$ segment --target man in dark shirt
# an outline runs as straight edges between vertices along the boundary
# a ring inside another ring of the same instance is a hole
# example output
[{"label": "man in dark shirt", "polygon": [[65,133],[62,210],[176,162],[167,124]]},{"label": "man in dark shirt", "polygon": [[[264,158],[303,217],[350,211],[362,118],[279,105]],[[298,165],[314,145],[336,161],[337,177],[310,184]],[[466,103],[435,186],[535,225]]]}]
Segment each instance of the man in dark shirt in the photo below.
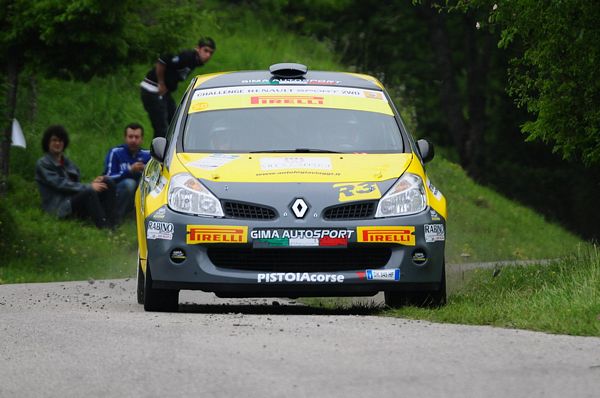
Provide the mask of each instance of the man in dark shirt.
[{"label": "man in dark shirt", "polygon": [[161,55],[156,63],[154,68],[149,71],[141,84],[141,97],[144,107],[148,114],[154,130],[154,137],[166,137],[168,126],[175,113],[176,105],[171,95],[177,88],[178,82],[185,80],[193,69],[203,65],[209,61],[216,49],[215,41],[209,37],[200,38],[197,46],[191,50],[184,51],[174,56],[169,54]]},{"label": "man in dark shirt", "polygon": [[68,147],[69,137],[65,128],[60,125],[52,125],[45,131],[42,141],[42,147],[45,155],[36,162],[35,177],[38,184],[42,201],[42,208],[47,212],[60,218],[64,218],[72,215],[84,219],[91,219],[98,228],[110,228],[114,227],[115,184],[108,178],[104,176],[98,176],[90,184],[85,184],[80,181],[80,172],[77,166],[64,155],[64,150]]}]

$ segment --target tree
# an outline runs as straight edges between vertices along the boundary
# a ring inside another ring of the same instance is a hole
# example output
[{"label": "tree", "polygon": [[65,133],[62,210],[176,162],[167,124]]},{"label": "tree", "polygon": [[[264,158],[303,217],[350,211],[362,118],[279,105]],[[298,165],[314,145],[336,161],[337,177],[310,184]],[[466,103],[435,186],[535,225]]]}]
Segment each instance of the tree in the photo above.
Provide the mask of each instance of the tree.
[{"label": "tree", "polygon": [[501,31],[499,46],[506,49],[516,47],[520,51],[511,60],[508,90],[518,106],[524,107],[533,115],[533,119],[524,123],[521,128],[529,140],[539,139],[552,145],[555,151],[568,159],[580,160],[587,165],[600,164],[600,80],[598,65],[600,58],[600,6],[597,2],[584,0],[555,1],[549,0],[509,0],[499,1],[486,0],[478,1],[458,2],[464,9],[469,10],[474,8],[487,10],[489,15],[489,27],[499,27]]},{"label": "tree", "polygon": [[5,180],[9,173],[10,123],[14,115],[18,92],[19,76],[25,68],[33,73],[68,79],[86,79],[111,72],[124,65],[150,58],[168,46],[178,45],[184,39],[182,30],[169,28],[189,12],[193,2],[187,0],[169,1],[149,0],[141,4],[133,0],[0,0],[0,18],[3,22],[3,28],[0,34],[0,54],[6,74],[6,107],[2,123],[6,128],[1,139],[0,154],[0,196],[5,190]]}]

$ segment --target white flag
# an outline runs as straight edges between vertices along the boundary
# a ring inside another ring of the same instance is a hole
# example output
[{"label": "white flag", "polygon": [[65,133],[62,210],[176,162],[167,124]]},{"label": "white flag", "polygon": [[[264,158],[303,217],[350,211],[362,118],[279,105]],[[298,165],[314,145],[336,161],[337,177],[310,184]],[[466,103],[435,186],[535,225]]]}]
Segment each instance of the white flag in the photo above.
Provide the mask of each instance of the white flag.
[{"label": "white flag", "polygon": [[26,148],[26,144],[25,137],[24,137],[22,129],[17,119],[13,119],[12,128],[12,146]]}]

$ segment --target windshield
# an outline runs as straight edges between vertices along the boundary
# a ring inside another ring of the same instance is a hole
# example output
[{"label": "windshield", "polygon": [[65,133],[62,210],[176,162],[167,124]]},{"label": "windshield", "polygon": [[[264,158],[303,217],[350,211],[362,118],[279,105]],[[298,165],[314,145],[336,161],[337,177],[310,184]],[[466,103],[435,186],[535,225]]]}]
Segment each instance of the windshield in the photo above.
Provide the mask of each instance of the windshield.
[{"label": "windshield", "polygon": [[189,114],[183,138],[183,151],[188,152],[313,152],[370,153],[403,152],[402,137],[398,126],[393,116],[375,112],[338,109],[282,107],[274,108],[265,107],[258,109],[229,109]]}]

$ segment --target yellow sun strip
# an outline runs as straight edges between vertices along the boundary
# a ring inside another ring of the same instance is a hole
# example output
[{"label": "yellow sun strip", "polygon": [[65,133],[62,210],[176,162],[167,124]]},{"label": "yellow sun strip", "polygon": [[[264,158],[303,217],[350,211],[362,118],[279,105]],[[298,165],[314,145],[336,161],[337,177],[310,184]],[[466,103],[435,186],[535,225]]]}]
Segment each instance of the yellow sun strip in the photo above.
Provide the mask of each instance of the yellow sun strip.
[{"label": "yellow sun strip", "polygon": [[188,113],[228,109],[276,107],[298,107],[344,109],[349,109],[374,112],[393,115],[392,111],[381,91],[338,87],[317,86],[303,87],[294,86],[256,87],[241,86],[203,90],[198,90],[194,95]]}]

